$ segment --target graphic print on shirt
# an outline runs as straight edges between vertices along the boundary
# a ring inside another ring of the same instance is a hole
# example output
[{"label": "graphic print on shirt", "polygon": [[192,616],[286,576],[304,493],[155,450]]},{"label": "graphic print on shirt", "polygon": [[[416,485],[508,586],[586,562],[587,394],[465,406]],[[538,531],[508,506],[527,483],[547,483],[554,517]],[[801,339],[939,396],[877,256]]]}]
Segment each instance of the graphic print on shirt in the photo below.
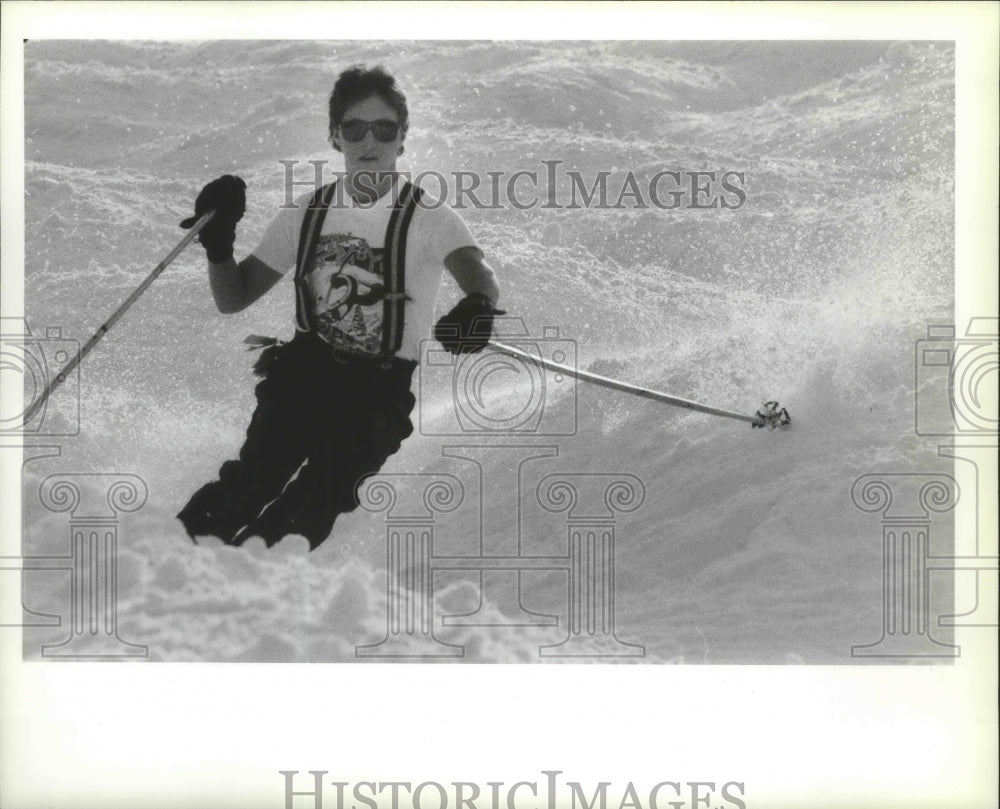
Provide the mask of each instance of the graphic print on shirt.
[{"label": "graphic print on shirt", "polygon": [[378,354],[381,348],[383,311],[383,302],[385,294],[383,259],[383,249],[371,247],[365,239],[347,234],[332,234],[321,237],[306,277],[310,294],[309,300],[316,329],[328,342],[345,353],[369,356]]}]

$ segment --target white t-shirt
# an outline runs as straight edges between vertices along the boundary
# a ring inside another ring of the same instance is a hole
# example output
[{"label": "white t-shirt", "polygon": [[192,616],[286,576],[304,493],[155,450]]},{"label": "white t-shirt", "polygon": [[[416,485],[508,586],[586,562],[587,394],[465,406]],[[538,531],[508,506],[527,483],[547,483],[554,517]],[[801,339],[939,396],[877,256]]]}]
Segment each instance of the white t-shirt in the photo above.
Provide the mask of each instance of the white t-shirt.
[{"label": "white t-shirt", "polygon": [[[320,238],[312,263],[306,274],[311,318],[321,336],[344,353],[367,356],[376,355],[381,350],[384,288],[383,251],[385,234],[396,197],[395,188],[381,197],[374,205],[358,205],[339,187],[326,213]],[[418,361],[421,340],[428,339],[446,255],[461,247],[479,246],[458,213],[425,192],[412,217],[406,243],[404,325],[399,357]],[[252,255],[282,275],[295,269],[300,231],[312,191],[295,200],[296,208],[281,209],[265,231]]]}]

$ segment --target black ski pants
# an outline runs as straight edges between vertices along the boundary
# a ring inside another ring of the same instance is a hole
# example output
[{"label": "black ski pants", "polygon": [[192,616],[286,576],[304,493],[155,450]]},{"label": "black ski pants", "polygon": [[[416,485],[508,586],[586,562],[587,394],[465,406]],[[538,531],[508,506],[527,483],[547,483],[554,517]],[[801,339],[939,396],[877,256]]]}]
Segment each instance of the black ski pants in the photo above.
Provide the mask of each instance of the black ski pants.
[{"label": "black ski pants", "polygon": [[358,507],[358,489],[364,478],[376,473],[414,429],[409,417],[416,401],[409,388],[416,363],[396,358],[387,368],[371,360],[335,357],[329,345],[311,333],[298,333],[292,341],[275,349],[276,356],[256,390],[257,405],[238,459],[222,464],[218,480],[204,485],[178,515],[190,537],[214,535],[235,546],[254,536],[261,536],[269,547],[288,534],[305,535],[313,550],[328,537],[337,515]]}]

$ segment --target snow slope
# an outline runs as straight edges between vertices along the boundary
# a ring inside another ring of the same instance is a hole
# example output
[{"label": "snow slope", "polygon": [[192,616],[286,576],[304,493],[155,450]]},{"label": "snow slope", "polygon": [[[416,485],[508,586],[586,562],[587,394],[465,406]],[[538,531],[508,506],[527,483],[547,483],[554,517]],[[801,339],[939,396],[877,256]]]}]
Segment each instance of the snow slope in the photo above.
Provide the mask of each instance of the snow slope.
[{"label": "snow slope", "polygon": [[[249,181],[249,208],[238,235],[237,252],[249,251],[283,197],[281,160],[338,159],[326,143],[325,102],[337,71],[357,61],[384,62],[409,94],[412,118],[403,168],[413,171],[542,171],[541,160],[561,160],[563,171],[651,174],[660,169],[745,172],[747,203],[736,210],[466,210],[464,214],[502,280],[503,304],[538,337],[549,326],[575,345],[580,366],[749,415],[768,398],[778,398],[795,419],[792,430],[771,432],[586,386],[546,401],[546,418],[576,427],[569,436],[493,436],[502,449],[483,453],[481,492],[474,464],[443,456],[444,446],[484,440],[434,435],[454,412],[442,386],[427,393],[413,419],[422,427],[384,471],[450,473],[463,481],[468,499],[436,526],[448,554],[476,554],[481,530],[492,553],[516,540],[510,505],[520,501],[522,553],[566,554],[566,516],[542,511],[533,496],[542,478],[556,472],[632,475],[646,490],[642,506],[615,518],[617,637],[646,648],[640,663],[850,663],[852,645],[877,640],[881,624],[882,551],[879,518],[852,505],[851,484],[869,472],[950,472],[933,443],[914,434],[914,345],[930,324],[953,323],[953,48],[941,43],[560,43],[302,42],[144,43],[63,41],[26,45],[26,317],[34,332],[58,324],[64,336],[85,341],[176,241],[198,188],[219,173],[236,172]],[[253,380],[240,342],[247,333],[291,334],[292,286],[286,281],[244,314],[222,317],[211,304],[199,248],[184,253],[85,362],[80,378],[80,434],[63,441],[62,455],[25,466],[25,554],[66,553],[67,515],[48,512],[37,499],[40,481],[54,472],[125,472],[141,476],[150,491],[145,507],[120,519],[119,635],[148,647],[152,660],[356,661],[354,647],[383,637],[386,611],[384,515],[358,511],[339,520],[331,539],[312,555],[294,538],[273,549],[191,545],[173,517],[190,493],[238,449],[253,404]],[[436,595],[437,637],[465,647],[466,662],[537,662],[539,648],[565,636],[566,573],[524,573],[523,606],[560,617],[561,626],[442,626],[440,617],[474,609],[482,596],[489,623],[504,623],[503,593],[481,589],[476,573],[440,572]],[[25,605],[38,612],[65,612],[69,577],[56,572],[25,575]],[[25,631],[25,657],[65,636],[65,628]],[[554,447],[557,455],[525,464],[518,484],[515,446]],[[517,409],[525,390],[493,387],[497,408]],[[952,547],[950,522],[942,517],[932,530],[936,551]],[[951,587],[935,582],[935,613],[950,613]],[[457,295],[449,281],[438,303],[444,311]]]}]

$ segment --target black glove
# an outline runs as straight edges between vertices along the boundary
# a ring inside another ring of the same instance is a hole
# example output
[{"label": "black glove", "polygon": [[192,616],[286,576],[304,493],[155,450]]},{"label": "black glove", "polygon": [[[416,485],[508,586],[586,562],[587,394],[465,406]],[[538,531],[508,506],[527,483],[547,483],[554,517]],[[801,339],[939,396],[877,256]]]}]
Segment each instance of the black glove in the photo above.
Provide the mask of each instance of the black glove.
[{"label": "black glove", "polygon": [[479,352],[486,346],[492,334],[494,315],[505,315],[507,311],[494,308],[487,296],[480,293],[474,293],[465,297],[447,314],[438,321],[434,330],[434,335],[447,351],[455,354]]},{"label": "black glove", "polygon": [[195,215],[182,221],[179,226],[189,230],[203,214],[210,210],[215,210],[215,214],[199,233],[199,240],[206,250],[208,259],[214,263],[222,263],[233,257],[236,224],[244,215],[246,203],[246,183],[240,178],[233,175],[225,175],[208,183],[200,192],[195,203]]}]

